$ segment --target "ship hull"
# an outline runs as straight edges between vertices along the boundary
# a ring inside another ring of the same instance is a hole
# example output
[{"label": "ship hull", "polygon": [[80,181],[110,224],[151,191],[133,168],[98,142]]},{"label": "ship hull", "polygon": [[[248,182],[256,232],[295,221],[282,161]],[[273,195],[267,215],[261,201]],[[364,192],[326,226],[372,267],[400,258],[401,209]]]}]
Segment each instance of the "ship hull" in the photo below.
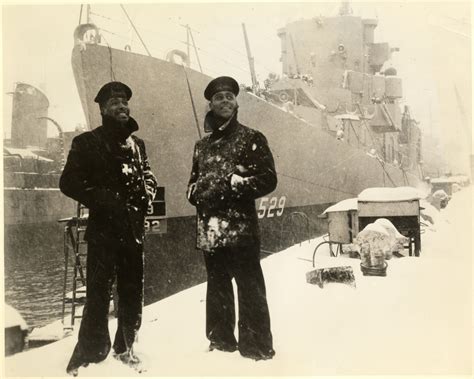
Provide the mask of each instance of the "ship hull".
[{"label": "ship hull", "polygon": [[[72,58],[73,69],[83,108],[90,128],[101,125],[100,109],[93,100],[99,88],[108,81],[117,80],[127,83],[133,89],[133,96],[130,102],[131,112],[140,125],[138,135],[145,140],[152,169],[166,192],[167,218],[193,215],[195,211],[184,196],[190,172],[194,144],[199,137],[193,111],[194,102],[201,135],[203,120],[208,106],[202,92],[211,78],[198,72],[183,67],[163,60],[97,45],[88,45],[84,51],[74,47]],[[286,197],[285,208],[333,203],[346,198],[355,197],[366,187],[414,185],[418,182],[418,178],[410,172],[405,177],[402,170],[387,164],[383,170],[380,162],[370,157],[363,151],[343,142],[337,140],[318,125],[312,125],[249,93],[241,92],[238,97],[240,122],[265,134],[274,156],[279,180],[278,187],[271,196]],[[192,99],[187,85],[188,78]]]},{"label": "ship hull", "polygon": [[24,225],[54,222],[62,218],[71,216],[75,212],[76,206],[73,200],[64,197],[58,187],[46,188],[24,188],[6,187],[4,190],[4,216],[5,226]]}]

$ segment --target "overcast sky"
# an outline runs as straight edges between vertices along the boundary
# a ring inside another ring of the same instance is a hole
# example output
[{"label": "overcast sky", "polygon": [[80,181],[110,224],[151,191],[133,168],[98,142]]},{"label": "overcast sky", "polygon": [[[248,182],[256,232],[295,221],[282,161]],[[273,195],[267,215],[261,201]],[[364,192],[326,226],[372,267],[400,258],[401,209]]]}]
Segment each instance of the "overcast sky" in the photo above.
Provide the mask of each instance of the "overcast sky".
[{"label": "overcast sky", "polygon": [[[471,148],[472,134],[470,130],[471,104],[471,65],[470,8],[468,3],[437,2],[352,2],[355,15],[380,19],[375,36],[376,42],[389,42],[391,46],[400,47],[400,52],[394,54],[391,64],[397,68],[399,76],[403,78],[404,102],[408,103],[425,132],[438,137],[447,147],[447,154],[462,150],[465,156]],[[245,22],[259,80],[265,79],[270,71],[281,74],[280,43],[275,31],[290,21],[322,15],[329,16],[337,14],[339,2],[287,3],[219,3],[209,4],[198,3],[184,4],[156,4],[138,5],[128,2],[126,9],[135,23],[153,56],[163,59],[169,50],[177,48],[186,51],[186,31],[181,25],[190,24],[204,71],[211,76],[227,74],[236,77],[240,82],[251,83],[241,25]],[[15,5],[7,3],[3,7],[2,23],[3,45],[3,113],[4,135],[8,136],[11,119],[11,96],[4,94],[13,90],[15,82],[22,81],[37,86],[44,91],[50,101],[49,116],[57,120],[66,130],[73,130],[76,124],[85,123],[74,80],[70,61],[73,44],[73,32],[79,21],[80,5]],[[134,52],[145,53],[119,5],[92,5],[91,20],[101,28],[106,41],[113,47],[121,48],[130,43]],[[198,69],[195,55],[191,53],[192,67]],[[461,106],[467,115],[464,119],[459,115]],[[456,89],[460,95],[461,105],[455,94]]]}]

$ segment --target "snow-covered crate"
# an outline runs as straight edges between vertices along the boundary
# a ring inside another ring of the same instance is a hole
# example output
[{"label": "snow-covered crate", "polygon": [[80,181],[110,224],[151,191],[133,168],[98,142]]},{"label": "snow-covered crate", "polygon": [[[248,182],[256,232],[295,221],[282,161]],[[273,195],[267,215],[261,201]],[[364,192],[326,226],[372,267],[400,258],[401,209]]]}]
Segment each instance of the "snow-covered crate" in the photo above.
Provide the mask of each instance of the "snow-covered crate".
[{"label": "snow-covered crate", "polygon": [[419,216],[420,210],[419,201],[422,196],[417,189],[410,187],[384,188],[369,188],[361,192],[358,197],[358,203],[359,217],[394,216]]}]

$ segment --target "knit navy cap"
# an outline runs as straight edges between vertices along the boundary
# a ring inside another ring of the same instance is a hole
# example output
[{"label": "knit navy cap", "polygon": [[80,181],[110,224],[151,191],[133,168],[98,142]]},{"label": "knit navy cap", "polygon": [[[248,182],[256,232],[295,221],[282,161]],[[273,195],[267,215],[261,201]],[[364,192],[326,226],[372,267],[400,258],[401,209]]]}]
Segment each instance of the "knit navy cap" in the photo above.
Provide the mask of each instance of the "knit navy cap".
[{"label": "knit navy cap", "polygon": [[132,96],[132,90],[128,86],[120,82],[115,81],[104,84],[98,92],[94,100],[97,103],[102,104],[112,97],[123,97],[127,99],[127,102]]},{"label": "knit navy cap", "polygon": [[211,100],[213,95],[221,91],[228,91],[232,92],[236,97],[239,92],[239,86],[236,80],[231,77],[226,76],[222,76],[212,80],[207,86],[204,92],[204,97],[209,101]]}]

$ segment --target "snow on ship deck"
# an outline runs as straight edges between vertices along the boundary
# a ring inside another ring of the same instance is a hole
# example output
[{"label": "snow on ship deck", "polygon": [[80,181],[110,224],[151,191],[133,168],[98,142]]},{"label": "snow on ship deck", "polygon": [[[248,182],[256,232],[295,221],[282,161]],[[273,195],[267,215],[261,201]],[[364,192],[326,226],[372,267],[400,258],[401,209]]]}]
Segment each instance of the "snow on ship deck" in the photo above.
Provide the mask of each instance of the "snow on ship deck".
[{"label": "snow on ship deck", "polygon": [[[305,273],[312,269],[311,259],[314,248],[320,239],[302,243],[262,261],[266,279],[276,354],[273,360],[257,362],[240,357],[239,353],[208,352],[204,333],[205,315],[205,284],[194,287],[146,307],[136,352],[142,357],[146,372],[139,374],[110,356],[103,362],[80,369],[79,376],[225,376],[264,375],[269,376],[318,375],[419,374],[470,375],[472,371],[472,282],[472,239],[472,214],[472,196],[470,187],[455,194],[447,208],[437,215],[437,222],[422,235],[422,257],[407,257],[388,261],[387,277],[363,277],[359,267],[359,260],[340,257],[332,258],[318,255],[317,261],[323,265],[353,265],[357,289],[340,284],[329,284],[323,289],[306,283]],[[65,368],[76,341],[76,335],[52,344],[7,358],[4,365],[7,376],[65,376]],[[117,323],[111,321],[110,327],[112,336]]]}]

